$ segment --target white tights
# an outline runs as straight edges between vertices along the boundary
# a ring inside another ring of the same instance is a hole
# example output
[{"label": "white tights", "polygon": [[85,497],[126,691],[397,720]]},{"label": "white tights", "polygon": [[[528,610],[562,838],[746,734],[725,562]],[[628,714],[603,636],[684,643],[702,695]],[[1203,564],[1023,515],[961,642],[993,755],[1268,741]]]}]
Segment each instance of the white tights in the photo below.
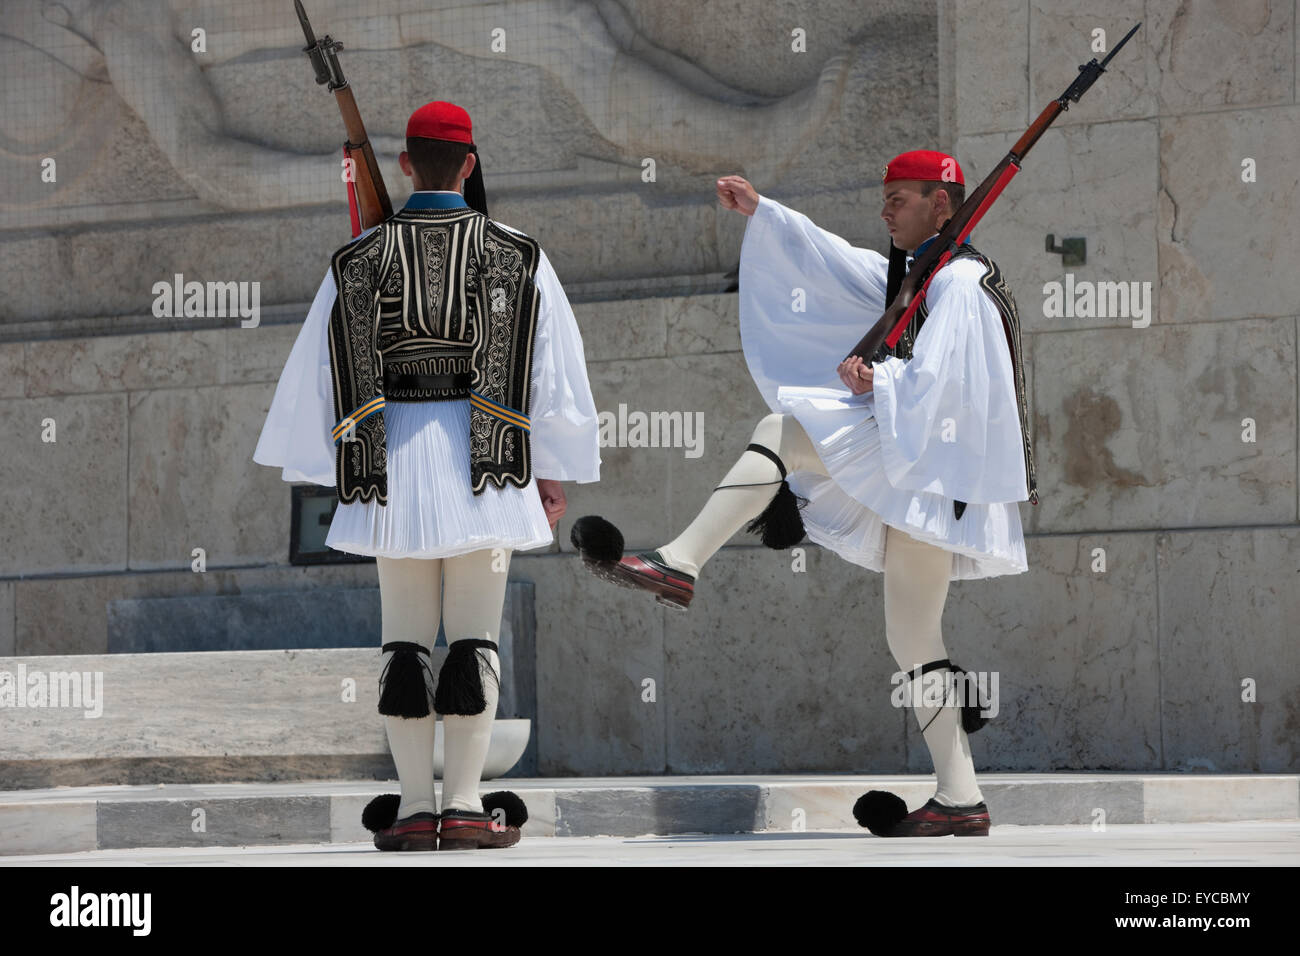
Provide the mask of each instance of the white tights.
[{"label": "white tights", "polygon": [[[433,650],[440,616],[449,642],[468,638],[498,641],[511,551],[504,549],[485,549],[445,559],[399,559],[376,557],[381,591],[382,642],[411,641]],[[489,674],[477,654],[487,707],[480,715],[443,717],[445,742],[442,808],[483,812],[478,790],[497,707],[500,665],[497,653],[487,651],[494,674]],[[435,715],[421,718],[384,717],[389,743],[402,787],[398,819],[420,812],[435,812],[433,760]]]},{"label": "white tights", "polygon": [[[946,658],[940,624],[948,590],[952,552],[921,541],[887,525],[884,582],[885,639],[900,670],[910,671],[922,664]],[[752,486],[716,489],[692,523],[673,541],[658,549],[666,563],[693,576],[746,523],[763,511],[779,488],[780,470],[768,457],[747,449],[719,484]],[[938,784],[935,799],[949,805],[970,805],[983,800],[976,781],[967,735],[960,724],[960,708],[953,706],[917,706],[916,715],[926,743],[934,763]],[[754,429],[752,441],[776,452],[789,472],[806,471],[826,476],[827,472],[808,435],[793,415],[773,413],[763,418]]]}]

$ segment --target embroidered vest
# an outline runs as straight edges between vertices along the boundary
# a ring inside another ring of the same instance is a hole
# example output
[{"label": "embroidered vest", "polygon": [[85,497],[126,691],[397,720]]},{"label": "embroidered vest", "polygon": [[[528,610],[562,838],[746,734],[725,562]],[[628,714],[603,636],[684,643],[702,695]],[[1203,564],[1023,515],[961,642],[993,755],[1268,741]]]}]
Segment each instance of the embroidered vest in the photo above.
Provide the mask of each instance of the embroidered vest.
[{"label": "embroidered vest", "polygon": [[539,303],[535,277],[541,250],[533,239],[509,231],[469,208],[429,209],[407,207],[334,254],[331,267],[338,292],[329,323],[329,346],[334,396],[337,494],[341,502],[387,500],[386,436],[382,412],[386,399],[413,401],[470,398],[470,486],[477,496],[489,482],[526,486],[532,478],[528,420],[533,350]]},{"label": "embroidered vest", "polygon": [[[1023,441],[1023,450],[1027,479],[1027,490],[1030,502],[1036,505],[1039,501],[1029,425],[1030,415],[1023,365],[1020,325],[1017,306],[1000,270],[994,260],[976,250],[967,240],[949,260],[972,256],[984,266],[985,271],[980,280],[981,287],[990,297],[1000,313],[1013,364],[1015,387]],[[892,355],[906,361],[911,360],[914,344],[928,314],[927,301],[923,299],[894,348],[882,345],[874,360],[880,362],[882,355]],[[965,503],[957,501],[955,511],[958,519],[964,510]]]}]

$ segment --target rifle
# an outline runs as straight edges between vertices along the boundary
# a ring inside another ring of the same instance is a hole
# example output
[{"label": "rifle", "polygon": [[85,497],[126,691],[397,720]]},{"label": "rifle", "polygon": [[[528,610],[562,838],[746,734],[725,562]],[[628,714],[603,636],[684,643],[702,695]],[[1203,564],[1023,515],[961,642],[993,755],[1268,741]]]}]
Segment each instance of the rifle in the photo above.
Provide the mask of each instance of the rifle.
[{"label": "rifle", "polygon": [[[342,115],[348,138],[344,145],[344,156],[352,161],[352,177],[348,183],[353,235],[359,235],[362,230],[376,224],[393,215],[392,205],[351,89],[343,75],[337,59],[337,54],[344,46],[327,35],[318,40],[315,36],[300,0],[294,0],[295,10],[308,43],[304,50],[314,67],[318,84],[326,84],[334,94]],[[359,153],[360,162],[355,161],[352,153]]]},{"label": "rifle", "polygon": [[883,315],[846,357],[857,356],[869,361],[875,356],[883,343],[893,349],[924,298],[931,279],[948,261],[1020,168],[1023,158],[1070,101],[1077,102],[1103,72],[1106,65],[1141,26],[1139,21],[1099,64],[1096,58],[1079,67],[1080,74],[1061,96],[1051,102],[1001,161],[944,225],[937,238],[913,264],[897,293]]}]

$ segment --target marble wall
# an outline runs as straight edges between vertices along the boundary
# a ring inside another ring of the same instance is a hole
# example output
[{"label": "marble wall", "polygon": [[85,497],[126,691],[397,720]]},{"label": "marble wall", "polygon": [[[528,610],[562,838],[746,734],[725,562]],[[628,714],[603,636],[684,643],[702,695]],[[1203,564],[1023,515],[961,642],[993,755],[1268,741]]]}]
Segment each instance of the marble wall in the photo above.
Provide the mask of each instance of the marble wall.
[{"label": "marble wall", "polygon": [[[950,651],[963,666],[1002,674],[1001,723],[971,737],[979,768],[1282,771],[1295,766],[1300,710],[1298,644],[1297,273],[1286,250],[1300,190],[1294,3],[941,0],[934,4],[809,2],[437,4],[385,0],[359,21],[335,1],[307,4],[319,30],[345,39],[345,62],[378,144],[393,145],[412,102],[462,96],[480,125],[494,215],[539,236],[575,299],[597,408],[700,413],[701,456],[677,448],[604,447],[601,483],[569,487],[569,512],[550,551],[516,555],[511,576],[537,585],[538,769],[545,774],[928,770],[927,754],[909,715],[890,707],[880,579],[809,546],[805,572],[741,534],[708,565],[692,612],[678,615],[586,577],[567,540],[573,518],[595,512],[616,519],[633,549],[660,545],[689,520],[744,446],[765,408],[744,367],[726,274],[734,270],[744,221],[715,207],[709,179],[734,170],[857,244],[881,248],[876,171],[896,151],[925,145],[954,151],[972,183],[987,173],[1082,63],[1140,19],[1144,25],[1102,78],[1039,142],[973,240],[998,260],[1021,306],[1041,504],[1021,504],[1031,570],[1024,576],[953,584],[943,624]],[[102,36],[164,42],[135,20],[95,17],[96,3],[69,4],[66,28],[15,2],[28,41],[81,66],[76,82],[33,52],[6,61],[5,101],[32,84],[57,90],[62,111],[5,110],[0,217],[0,429],[11,449],[0,467],[11,497],[0,515],[0,655],[105,653],[110,600],[374,585],[373,566],[288,567],[289,487],[250,458],[278,376],[330,249],[347,236],[337,177],[338,114],[299,56],[298,26],[256,4],[140,0],[174,24],[206,23],[208,52],[175,64],[178,94],[220,106],[212,149],[266,150],[231,174],[175,147],[167,104],[125,80]],[[154,319],[149,286],[174,274],[262,281],[263,323]],[[1136,283],[1147,314],[1056,314],[1047,290],[1064,283]],[[25,165],[48,150],[75,159],[44,192]],[[1046,235],[1086,238],[1087,263],[1068,268],[1044,247]],[[506,28],[508,63],[477,46],[496,24]],[[640,158],[660,155],[657,182],[641,182]],[[791,29],[805,25],[809,51],[790,52]],[[191,573],[192,548],[205,548],[209,571]],[[560,64],[557,51],[578,49],[585,69]],[[57,423],[58,442],[41,440],[47,418]]]},{"label": "marble wall", "polygon": [[[410,111],[433,98],[452,100],[471,111],[494,216],[540,238],[565,283],[618,282],[621,298],[654,281],[734,269],[742,231],[714,201],[712,179],[739,171],[764,187],[841,194],[832,220],[837,228],[880,241],[885,233],[858,211],[861,190],[878,188],[877,171],[900,141],[933,139],[937,104],[934,72],[915,69],[914,49],[934,50],[937,20],[934,2],[835,0],[772,4],[633,3],[622,0],[512,0],[506,3],[317,0],[306,5],[317,32],[343,41],[340,63],[353,90],[394,202],[401,203],[411,188],[396,162]],[[332,95],[316,84],[291,5],[247,0],[86,0],[51,6],[39,0],[9,0],[0,46],[6,76],[0,118],[0,277],[9,294],[0,301],[0,334],[8,338],[138,329],[153,300],[152,283],[180,274],[202,280],[259,282],[263,307],[310,300],[329,253],[349,238],[340,149],[346,136]]]}]

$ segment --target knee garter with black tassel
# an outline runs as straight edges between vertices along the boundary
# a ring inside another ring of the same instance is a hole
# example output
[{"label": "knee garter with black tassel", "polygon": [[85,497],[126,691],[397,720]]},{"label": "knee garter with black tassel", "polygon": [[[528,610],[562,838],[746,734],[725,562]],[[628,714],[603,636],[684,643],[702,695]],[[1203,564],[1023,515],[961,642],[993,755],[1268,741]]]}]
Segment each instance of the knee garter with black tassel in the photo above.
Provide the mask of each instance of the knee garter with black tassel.
[{"label": "knee garter with black tassel", "polygon": [[[982,713],[982,706],[978,699],[978,692],[974,695],[976,699],[972,703],[969,692],[967,702],[961,704],[961,721],[963,730],[969,735],[981,729],[989,721]],[[913,676],[922,676],[934,670],[946,669],[958,675],[957,680],[961,680],[960,675],[969,673],[962,668],[954,664],[948,658],[925,663],[919,669],[919,674],[913,671]],[[922,729],[922,734],[940,714],[936,713]],[[946,689],[943,706],[948,706]]]},{"label": "knee garter with black tassel", "polygon": [[724,488],[751,487],[780,483],[780,487],[773,498],[762,512],[745,526],[747,533],[760,535],[764,545],[770,548],[781,550],[792,547],[802,541],[807,533],[799,510],[807,504],[807,499],[794,494],[788,484],[786,467],[777,454],[770,449],[758,443],[750,443],[746,449],[763,455],[773,461],[779,469],[781,478],[776,481],[717,486],[716,491]]},{"label": "knee garter with black tassel", "polygon": [[381,652],[392,652],[379,677],[380,691],[378,711],[382,715],[406,718],[420,718],[430,716],[433,676],[429,661],[430,650],[419,643],[400,641],[386,643],[381,646]]},{"label": "knee garter with black tassel", "polygon": [[434,706],[439,715],[473,716],[483,713],[487,706],[479,663],[481,658],[493,680],[497,680],[496,672],[490,667],[490,659],[478,652],[480,648],[495,652],[499,649],[497,643],[487,640],[463,639],[452,642],[439,674]]}]

